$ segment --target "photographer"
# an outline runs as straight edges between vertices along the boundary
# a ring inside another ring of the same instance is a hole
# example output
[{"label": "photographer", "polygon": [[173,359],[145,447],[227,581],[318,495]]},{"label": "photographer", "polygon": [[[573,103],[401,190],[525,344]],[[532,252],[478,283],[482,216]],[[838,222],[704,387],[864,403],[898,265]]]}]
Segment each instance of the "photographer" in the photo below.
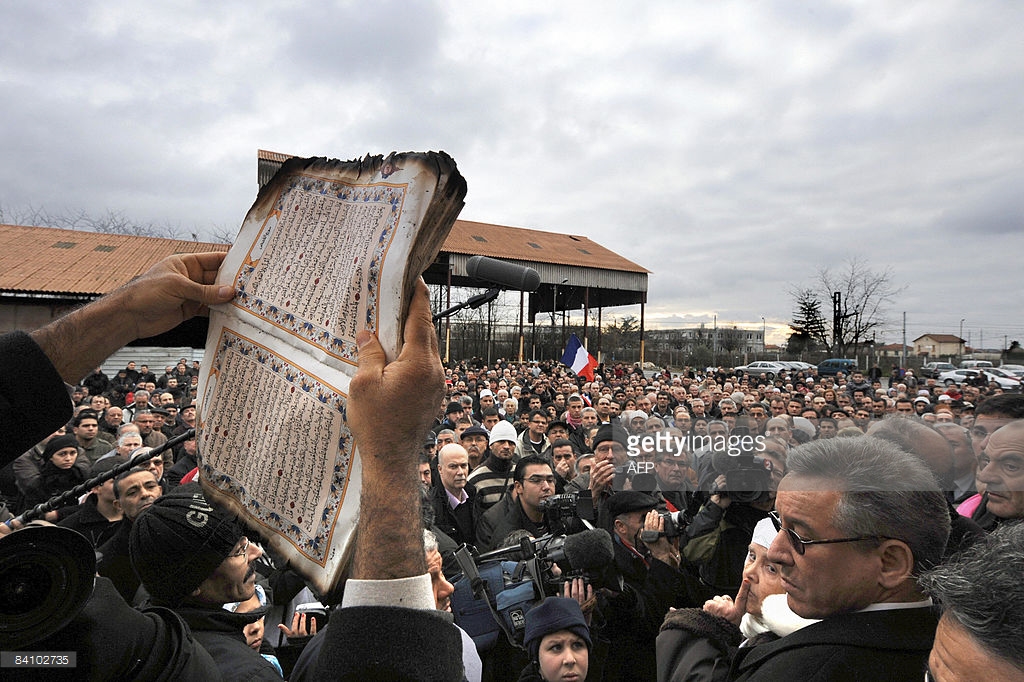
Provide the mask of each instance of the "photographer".
[{"label": "photographer", "polygon": [[747,549],[755,527],[773,508],[776,487],[785,470],[786,445],[777,439],[769,438],[749,446],[741,441],[721,447],[710,455],[711,469],[701,482],[701,489],[710,491],[709,499],[686,529],[687,542],[682,549],[689,571],[700,580],[686,582],[690,593],[689,600],[698,604],[721,593],[734,594],[740,586]]},{"label": "photographer", "polygon": [[[605,679],[614,680],[626,679],[653,680],[656,675],[655,641],[661,622],[675,598],[680,582],[680,552],[664,534],[664,520],[656,510],[657,500],[648,494],[636,491],[621,491],[612,496],[606,506],[610,518],[615,561],[603,581],[603,585],[617,585],[617,589],[604,588],[599,591],[598,608],[604,625],[597,633],[610,644],[606,665]],[[645,530],[658,538],[647,543],[641,537]]]}]

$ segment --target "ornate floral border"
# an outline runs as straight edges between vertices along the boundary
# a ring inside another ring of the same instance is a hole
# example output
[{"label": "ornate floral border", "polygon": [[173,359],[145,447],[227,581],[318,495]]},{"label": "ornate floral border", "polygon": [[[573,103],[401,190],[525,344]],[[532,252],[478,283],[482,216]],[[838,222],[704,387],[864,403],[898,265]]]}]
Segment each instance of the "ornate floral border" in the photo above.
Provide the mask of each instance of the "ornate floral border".
[{"label": "ornate floral border", "polygon": [[302,390],[315,396],[322,403],[343,417],[341,433],[337,443],[338,452],[333,467],[329,493],[314,534],[309,535],[297,525],[290,523],[272,508],[265,507],[234,477],[214,468],[204,461],[199,465],[204,478],[222,491],[238,500],[252,517],[288,538],[299,551],[312,561],[325,566],[332,528],[342,503],[351,463],[351,435],[345,423],[347,402],[346,397],[312,376],[293,366],[263,347],[228,330],[224,329],[213,361],[214,371],[220,373],[224,356],[229,352],[235,352],[253,359],[293,385],[291,391]]},{"label": "ornate floral border", "polygon": [[[380,272],[385,254],[393,238],[400,216],[405,194],[405,185],[382,185],[354,186],[320,178],[298,175],[291,178],[279,196],[275,210],[281,212],[289,202],[288,197],[294,190],[325,195],[332,194],[341,201],[388,203],[391,209],[388,223],[379,235],[366,274],[366,329],[377,331]],[[236,303],[265,320],[308,341],[333,357],[353,363],[358,360],[357,348],[353,341],[337,337],[326,327],[292,314],[248,292],[246,287],[256,269],[252,264],[244,264],[236,279]]]}]

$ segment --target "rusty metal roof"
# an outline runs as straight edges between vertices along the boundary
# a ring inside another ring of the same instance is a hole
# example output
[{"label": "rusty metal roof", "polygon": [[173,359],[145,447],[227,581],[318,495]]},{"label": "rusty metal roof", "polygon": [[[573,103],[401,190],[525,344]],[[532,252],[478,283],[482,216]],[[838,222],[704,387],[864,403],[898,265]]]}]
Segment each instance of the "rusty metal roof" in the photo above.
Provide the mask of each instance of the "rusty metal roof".
[{"label": "rusty metal roof", "polygon": [[92,296],[105,294],[147,270],[151,265],[172,254],[227,250],[230,245],[199,242],[28,226],[0,225],[0,292],[11,293],[68,294],[79,296]]},{"label": "rusty metal roof", "polygon": [[584,236],[549,232],[470,221],[457,220],[442,248],[443,252],[493,257],[507,259],[641,273],[651,272]]}]

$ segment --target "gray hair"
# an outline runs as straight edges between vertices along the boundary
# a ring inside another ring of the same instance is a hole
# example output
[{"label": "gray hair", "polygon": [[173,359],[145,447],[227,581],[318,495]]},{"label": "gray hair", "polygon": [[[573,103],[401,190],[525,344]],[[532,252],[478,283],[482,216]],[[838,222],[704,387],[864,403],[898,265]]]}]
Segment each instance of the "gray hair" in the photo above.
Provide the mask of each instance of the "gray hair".
[{"label": "gray hair", "polygon": [[1021,579],[1021,567],[1024,563],[1024,523],[1004,525],[947,563],[924,574],[919,581],[924,590],[941,602],[945,617],[963,627],[978,646],[1004,659],[1024,672],[1024,583]]},{"label": "gray hair", "polygon": [[434,551],[438,551],[438,540],[436,535],[429,529],[424,529],[423,532],[424,548],[425,554],[429,554]]},{"label": "gray hair", "polygon": [[125,440],[128,438],[139,438],[141,441],[141,436],[137,429],[123,434],[117,439],[117,446],[121,447],[125,445]]},{"label": "gray hair", "polygon": [[948,506],[931,471],[915,456],[904,451],[892,443],[868,436],[858,438],[815,440],[790,450],[787,459],[787,477],[794,476],[824,479],[835,484],[840,497],[831,520],[832,525],[846,535],[887,537],[901,540],[910,547],[915,561],[914,570],[918,573],[939,563],[950,532],[950,522]]},{"label": "gray hair", "polygon": [[939,452],[929,446],[929,439],[927,434],[934,433],[941,436],[933,427],[917,419],[912,419],[900,414],[890,414],[869,428],[868,435],[893,443],[905,451],[916,456],[926,464],[937,478],[937,481],[942,489],[949,490],[953,488],[954,459],[952,449],[943,437],[940,441],[932,437],[933,441],[941,443]]}]

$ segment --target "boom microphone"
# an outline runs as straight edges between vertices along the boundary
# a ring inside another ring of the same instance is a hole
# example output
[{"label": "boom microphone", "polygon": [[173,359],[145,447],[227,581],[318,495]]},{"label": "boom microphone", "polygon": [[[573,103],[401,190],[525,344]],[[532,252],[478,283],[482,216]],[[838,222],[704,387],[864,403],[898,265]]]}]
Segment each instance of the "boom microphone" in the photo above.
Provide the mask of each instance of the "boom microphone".
[{"label": "boom microphone", "polygon": [[593,529],[567,536],[561,546],[551,551],[546,558],[556,562],[566,560],[572,571],[583,570],[591,570],[604,568],[614,560],[614,550],[610,534],[605,529]]},{"label": "boom microphone", "polygon": [[540,284],[540,276],[538,272],[531,268],[483,256],[471,256],[466,263],[466,272],[469,277],[494,283],[508,288],[530,292],[536,291]]}]

